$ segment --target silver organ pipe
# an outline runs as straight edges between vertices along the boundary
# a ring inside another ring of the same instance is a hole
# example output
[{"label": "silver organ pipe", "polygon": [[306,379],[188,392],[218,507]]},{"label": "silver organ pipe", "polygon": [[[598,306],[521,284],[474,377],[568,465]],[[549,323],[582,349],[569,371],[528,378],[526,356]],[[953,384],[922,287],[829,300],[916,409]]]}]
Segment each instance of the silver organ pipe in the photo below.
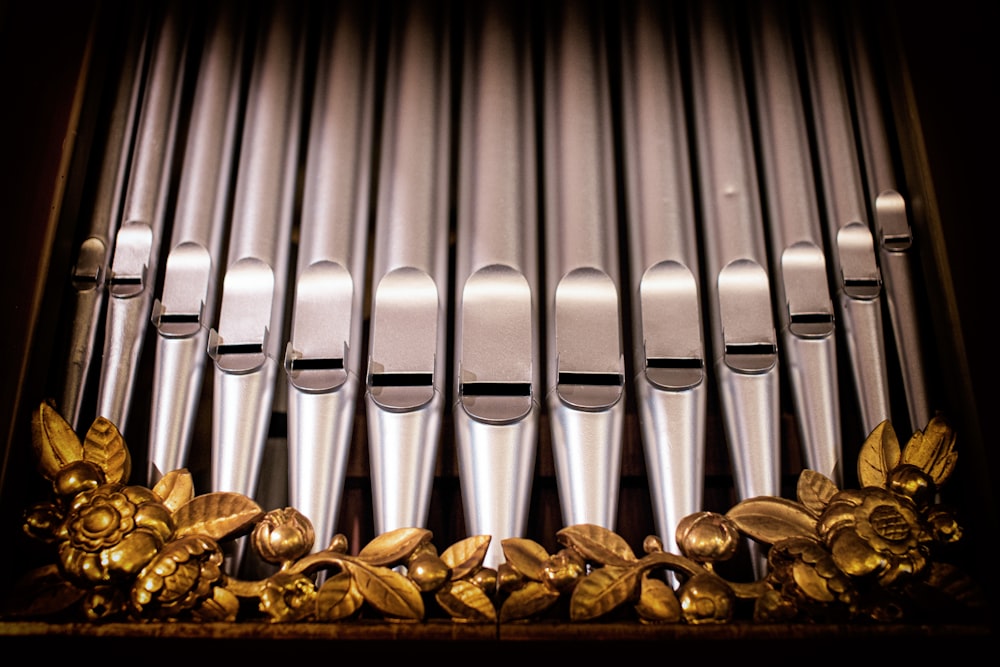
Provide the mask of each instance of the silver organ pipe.
[{"label": "silver organ pipe", "polygon": [[[365,4],[211,3],[211,11],[150,13],[111,74],[119,90],[107,127],[99,188],[73,285],[97,284],[74,317],[61,409],[77,426],[100,414],[118,420],[151,479],[179,466],[195,470],[212,490],[237,490],[269,507],[296,506],[314,521],[321,549],[340,531],[372,535],[411,525],[493,537],[489,563],[500,563],[499,541],[578,522],[658,534],[669,548],[680,517],[715,505],[708,478],[722,474],[738,496],[782,495],[784,476],[811,466],[841,483],[842,438],[866,434],[891,413],[895,392],[910,399],[905,421],[916,429],[933,403],[910,314],[919,289],[912,268],[904,195],[890,150],[894,137],[876,75],[877,59],[859,44],[845,55],[839,26],[819,3],[631,2],[623,4],[390,2]],[[81,352],[97,335],[96,314],[109,317],[102,359]],[[623,515],[624,494],[642,497],[646,515]],[[906,356],[898,374],[885,360],[889,340]],[[104,380],[99,388],[85,368],[99,362]],[[892,317],[882,322],[883,278]],[[162,367],[152,381],[139,356]],[[213,382],[200,381],[201,365],[212,368]],[[215,8],[234,15],[217,25]]]}]

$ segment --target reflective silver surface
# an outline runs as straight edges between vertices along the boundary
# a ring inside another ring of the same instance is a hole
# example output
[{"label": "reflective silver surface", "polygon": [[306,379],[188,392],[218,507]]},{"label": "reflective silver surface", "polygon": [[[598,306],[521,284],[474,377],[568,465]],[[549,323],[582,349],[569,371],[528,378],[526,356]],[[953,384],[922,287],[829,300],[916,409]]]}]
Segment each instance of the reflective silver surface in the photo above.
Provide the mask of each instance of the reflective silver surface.
[{"label": "reflective silver surface", "polygon": [[819,3],[803,4],[803,38],[816,143],[818,168],[824,194],[827,235],[836,295],[840,310],[839,320],[845,335],[861,416],[863,435],[867,434],[890,415],[886,358],[881,310],[882,279],[877,262],[874,243],[869,227],[865,196],[846,86],[837,45],[830,36],[830,18],[824,14]]},{"label": "reflective silver surface", "polygon": [[282,344],[287,270],[295,190],[302,89],[303,47],[296,38],[301,26],[296,4],[277,2],[264,7],[250,79],[238,169],[227,260],[217,328],[209,332],[208,351],[215,363],[212,436],[212,491],[233,491],[255,498],[263,449],[267,434]]},{"label": "reflective silver surface", "polygon": [[136,140],[108,281],[108,307],[101,373],[97,401],[97,416],[103,416],[117,425],[120,431],[126,432],[130,405],[149,318],[159,261],[159,251],[166,212],[172,157],[174,153],[182,79],[179,75],[184,57],[185,30],[179,7],[170,5],[163,20],[150,57],[149,71],[136,130]]},{"label": "reflective silver surface", "polygon": [[465,25],[465,49],[460,121],[454,353],[455,365],[454,404],[455,434],[467,530],[470,535],[493,535],[485,565],[496,568],[503,560],[501,540],[525,535],[537,443],[541,367],[537,284],[538,185],[535,164],[534,84],[527,17],[523,5],[491,1],[469,9]]},{"label": "reflective silver surface", "polygon": [[910,224],[907,202],[891,154],[883,101],[880,97],[874,62],[870,50],[872,37],[879,39],[878,35],[866,35],[859,17],[855,15],[846,32],[850,39],[848,53],[852,76],[854,105],[867,183],[868,200],[871,207],[882,273],[885,283],[885,294],[902,375],[911,431],[923,429],[932,416],[924,362],[924,347],[917,304],[914,271],[919,269],[913,231]]},{"label": "reflective silver surface", "polygon": [[119,221],[118,217],[126,186],[149,48],[149,20],[145,11],[137,10],[131,19],[130,35],[120,62],[119,76],[102,156],[93,209],[90,213],[88,236],[81,242],[72,272],[72,285],[76,301],[62,398],[59,407],[65,418],[78,430],[85,426],[81,421],[82,404],[88,392],[88,381],[96,352],[99,348],[98,331],[104,312],[107,281],[113,249],[113,237]]},{"label": "reflective silver surface", "polygon": [[624,369],[619,300],[619,265],[609,87],[604,26],[599,17],[583,4],[570,3],[560,7],[548,6],[543,91],[544,200],[546,257],[547,369],[546,390],[559,495],[565,524],[594,523],[613,530],[616,520],[624,407]]},{"label": "reflective silver surface", "polygon": [[298,245],[298,262],[289,338],[284,360],[288,384],[288,475],[289,503],[310,518],[316,532],[315,549],[327,548],[336,531],[352,435],[361,374],[363,309],[365,290],[374,109],[374,44],[369,15],[354,2],[324,8],[311,114]]},{"label": "reflective silver surface", "polygon": [[770,281],[748,105],[733,17],[727,13],[733,8],[725,3],[705,2],[691,7],[693,113],[697,132],[696,157],[700,179],[708,295],[714,365],[717,374],[722,416],[738,495],[741,499],[764,495],[780,495],[780,411],[777,344],[771,305]]},{"label": "reflective silver surface", "polygon": [[170,245],[165,260],[161,297],[153,303],[151,321],[157,332],[149,437],[148,480],[154,484],[164,473],[186,467],[202,387],[209,327],[214,316],[222,261],[222,245],[227,225],[230,180],[234,169],[241,86],[243,37],[242,20],[230,4],[223,4],[214,18],[201,54],[195,94],[192,104]]},{"label": "reflective silver surface", "polygon": [[773,282],[786,363],[806,466],[842,483],[840,415],[834,312],[828,284],[828,271],[805,111],[802,102],[798,70],[786,4],[761,2],[751,20],[752,61],[757,105],[757,127],[767,208]]},{"label": "reflective silver surface", "polygon": [[423,3],[399,4],[391,28],[382,133],[372,277],[373,293],[366,392],[375,530],[380,534],[403,526],[424,526],[428,509],[444,404],[448,299],[448,188],[450,104],[448,17],[436,14],[433,7]]}]

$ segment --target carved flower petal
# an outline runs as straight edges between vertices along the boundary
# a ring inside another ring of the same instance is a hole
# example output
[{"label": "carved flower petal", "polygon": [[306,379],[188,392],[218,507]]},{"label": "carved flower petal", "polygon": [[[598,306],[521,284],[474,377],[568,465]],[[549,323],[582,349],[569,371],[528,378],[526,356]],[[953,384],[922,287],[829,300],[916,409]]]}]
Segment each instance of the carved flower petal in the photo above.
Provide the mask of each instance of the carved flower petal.
[{"label": "carved flower petal", "polygon": [[127,535],[116,545],[106,550],[107,562],[112,571],[130,576],[138,574],[156,555],[163,543],[153,531],[139,529]]},{"label": "carved flower petal", "polygon": [[135,517],[136,523],[150,530],[157,534],[161,541],[166,542],[172,535],[174,528],[172,517],[168,509],[163,505],[157,502],[152,502],[138,505]]},{"label": "carved flower petal", "polygon": [[792,577],[800,589],[804,593],[810,598],[819,602],[831,602],[835,599],[827,585],[827,580],[820,575],[815,568],[804,562],[796,562],[792,567]]},{"label": "carved flower petal", "polygon": [[888,565],[887,560],[863,539],[852,531],[848,530],[840,533],[832,540],[831,549],[834,561],[841,570],[850,576],[863,576],[884,570]]},{"label": "carved flower petal", "polygon": [[102,583],[106,582],[108,578],[106,568],[103,564],[99,552],[89,551],[76,548],[68,540],[60,544],[59,555],[61,569],[66,576],[78,582],[83,582],[87,584]]}]

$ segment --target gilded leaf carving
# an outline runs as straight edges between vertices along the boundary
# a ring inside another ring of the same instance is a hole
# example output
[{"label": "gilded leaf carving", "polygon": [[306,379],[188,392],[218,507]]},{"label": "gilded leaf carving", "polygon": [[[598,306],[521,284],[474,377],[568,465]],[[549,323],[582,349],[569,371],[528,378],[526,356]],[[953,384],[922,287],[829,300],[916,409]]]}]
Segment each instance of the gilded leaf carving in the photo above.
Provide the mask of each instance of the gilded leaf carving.
[{"label": "gilded leaf carving", "polygon": [[249,531],[255,523],[264,516],[264,511],[256,502],[240,494],[225,492],[216,492],[197,496],[181,506],[173,514],[176,527],[176,537],[195,535],[205,535],[217,540],[223,540]]},{"label": "gilded leaf carving", "polygon": [[797,486],[797,494],[799,501],[809,512],[818,517],[831,499],[839,490],[835,483],[823,474],[807,469],[800,474]]},{"label": "gilded leaf carving", "polygon": [[529,581],[522,587],[510,594],[501,607],[500,616],[501,622],[506,622],[527,619],[540,614],[554,605],[560,599],[560,592],[538,581]]},{"label": "gilded leaf carving", "polygon": [[435,598],[439,605],[455,619],[461,621],[479,623],[491,623],[496,621],[496,610],[491,599],[483,590],[471,582],[463,581],[454,581],[436,593]]},{"label": "gilded leaf carving", "polygon": [[522,538],[507,538],[502,541],[503,552],[509,564],[516,570],[526,577],[538,581],[542,579],[544,568],[549,558],[549,554],[544,547],[530,539]]},{"label": "gilded leaf carving", "polygon": [[441,555],[441,559],[452,571],[452,578],[456,580],[464,578],[479,569],[482,565],[491,542],[491,535],[479,535],[466,538],[448,547]]},{"label": "gilded leaf carving", "polygon": [[615,533],[603,527],[592,524],[581,524],[564,528],[557,533],[557,537],[562,544],[572,547],[588,560],[611,565],[628,566],[637,560],[632,550],[626,541]]},{"label": "gilded leaf carving", "polygon": [[341,571],[330,575],[319,589],[316,603],[318,619],[329,621],[340,620],[351,616],[363,605],[364,598],[353,576],[348,571]]},{"label": "gilded leaf carving", "polygon": [[888,472],[899,463],[901,454],[900,445],[894,429],[889,421],[883,421],[869,435],[864,442],[860,451],[857,465],[858,477],[862,487],[883,486],[887,478]]},{"label": "gilded leaf carving", "polygon": [[956,437],[954,432],[940,415],[935,415],[923,431],[916,431],[907,444],[903,452],[902,461],[920,468],[931,476],[935,483],[939,486],[946,481],[953,471],[957,460],[957,454],[954,450]]},{"label": "gilded leaf carving", "polygon": [[154,486],[153,490],[162,500],[164,505],[172,512],[176,512],[180,507],[194,498],[195,494],[192,475],[185,469],[168,472]]},{"label": "gilded leaf carving", "polygon": [[835,599],[829,588],[827,580],[817,571],[815,567],[802,563],[797,563],[791,568],[792,576],[796,584],[804,594],[813,600],[821,602],[831,602]]},{"label": "gilded leaf carving", "polygon": [[635,608],[640,618],[647,622],[671,623],[681,621],[681,606],[676,594],[672,588],[665,582],[659,579],[644,575],[641,580],[640,587],[640,596]]},{"label": "gilded leaf carving", "polygon": [[634,595],[641,570],[635,567],[620,567],[609,565],[595,570],[588,576],[580,581],[573,590],[570,606],[570,619],[577,621],[597,618],[613,610]]},{"label": "gilded leaf carving", "polygon": [[123,437],[116,426],[110,421],[103,417],[97,417],[85,435],[83,443],[83,459],[97,465],[103,470],[108,483],[126,483],[131,473],[131,458]]},{"label": "gilded leaf carving", "polygon": [[403,575],[391,569],[373,566],[361,560],[344,561],[344,567],[353,575],[364,599],[382,614],[399,619],[414,620],[422,620],[424,613],[424,604],[419,590],[414,583]]},{"label": "gilded leaf carving", "polygon": [[387,566],[394,565],[404,560],[420,546],[429,542],[432,536],[430,531],[420,528],[399,528],[378,536],[364,547],[358,555],[359,558],[372,565],[381,566]]},{"label": "gilded leaf carving", "polygon": [[760,497],[740,502],[725,515],[737,524],[738,529],[755,539],[772,545],[782,539],[794,536],[815,537],[815,526],[816,520],[803,506],[779,497]]},{"label": "gilded leaf carving", "polygon": [[39,470],[48,479],[52,481],[65,464],[83,459],[83,446],[79,438],[71,426],[55,408],[51,402],[42,402],[37,411],[32,414],[32,444]]},{"label": "gilded leaf carving", "polygon": [[[344,534],[335,535],[326,548],[315,551],[312,523],[293,507],[264,512],[254,500],[235,492],[195,495],[192,475],[185,469],[168,472],[151,489],[104,483],[125,481],[129,464],[127,446],[114,424],[98,419],[81,442],[50,403],[43,403],[33,417],[33,442],[41,473],[51,480],[56,498],[35,504],[22,515],[25,534],[55,548],[60,562],[31,571],[4,600],[4,614],[16,619],[81,614],[87,620],[232,622],[253,607],[273,622],[337,622],[375,612],[392,621],[422,621],[426,614],[449,616],[456,623],[518,622],[545,615],[586,622],[621,611],[644,623],[724,624],[735,617],[737,601],[751,601],[754,622],[892,620],[913,612],[913,618],[981,618],[988,600],[972,579],[956,567],[932,561],[931,546],[957,543],[963,532],[953,510],[929,498],[932,485],[944,482],[955,467],[955,436],[944,419],[937,416],[901,449],[892,425],[884,421],[865,441],[858,463],[865,488],[842,490],[827,476],[807,469],[799,475],[795,501],[764,496],[741,501],[725,514],[704,510],[682,518],[674,534],[679,553],[668,552],[659,536],[647,536],[639,559],[624,537],[594,524],[566,526],[555,535],[562,548],[552,554],[530,538],[507,538],[500,542],[506,559],[495,568],[483,566],[492,537],[478,534],[451,545],[439,556],[429,529],[402,528],[379,535],[353,557]],[[715,566],[731,558],[745,538],[771,545],[764,575],[752,582],[726,581]],[[250,547],[277,571],[259,580],[245,580],[227,573],[223,541],[251,533]],[[312,574],[324,573],[319,586]]]}]

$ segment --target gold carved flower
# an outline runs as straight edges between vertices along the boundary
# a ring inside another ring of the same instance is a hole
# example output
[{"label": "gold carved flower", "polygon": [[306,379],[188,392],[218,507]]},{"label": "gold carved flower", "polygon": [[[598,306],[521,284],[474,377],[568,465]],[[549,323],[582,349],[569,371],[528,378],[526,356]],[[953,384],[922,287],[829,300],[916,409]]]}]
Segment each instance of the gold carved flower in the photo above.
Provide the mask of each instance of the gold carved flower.
[{"label": "gold carved flower", "polygon": [[75,496],[69,506],[65,522],[65,537],[59,546],[60,567],[67,577],[84,585],[102,583],[134,577],[149,563],[172,534],[174,526],[170,511],[152,491],[140,486],[123,486],[116,484],[104,484]]},{"label": "gold carved flower", "polygon": [[[181,613],[197,609],[207,600],[212,599],[216,585],[224,580],[223,564],[224,556],[220,547],[213,539],[202,535],[190,535],[167,543],[154,558],[139,574],[131,589],[131,600],[133,608],[141,615],[162,618],[178,617]],[[213,616],[212,612],[201,616]]]},{"label": "gold carved flower", "polygon": [[882,585],[890,584],[900,577],[920,574],[929,562],[928,544],[934,537],[925,527],[914,503],[908,498],[877,487],[868,487],[860,490],[841,491],[833,497],[818,522],[817,531],[830,550],[834,561],[841,570],[851,576],[875,575]]}]

